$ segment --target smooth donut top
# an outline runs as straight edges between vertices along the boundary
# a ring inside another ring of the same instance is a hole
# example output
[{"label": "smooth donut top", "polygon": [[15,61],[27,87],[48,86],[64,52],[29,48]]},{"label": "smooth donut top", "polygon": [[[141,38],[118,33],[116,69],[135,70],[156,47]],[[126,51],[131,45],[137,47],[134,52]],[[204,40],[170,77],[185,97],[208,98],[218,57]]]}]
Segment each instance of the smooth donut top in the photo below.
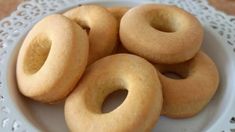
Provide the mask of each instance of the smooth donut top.
[{"label": "smooth donut top", "polygon": [[[60,98],[71,90],[73,85],[76,80],[77,81],[84,70],[87,62],[88,56],[88,48],[89,50],[88,38],[85,31],[78,25],[62,15],[54,14],[44,18],[35,25],[28,34],[25,39],[19,52],[17,63],[17,77],[19,88],[24,95],[35,98],[44,102],[49,102],[57,99],[61,96]],[[72,83],[68,80],[75,78]],[[76,69],[76,72],[72,71]],[[59,85],[60,89],[57,89]]]},{"label": "smooth donut top", "polygon": [[119,24],[122,17],[130,8],[131,7],[120,6],[117,6],[113,7],[109,7],[108,9],[114,16],[118,21]]},{"label": "smooth donut top", "polygon": [[[177,118],[190,117],[198,113],[208,103],[215,93],[218,87],[219,83],[219,74],[215,64],[206,54],[200,51],[194,58],[188,61],[183,63],[170,65],[158,64],[155,65],[160,72],[160,79],[163,86],[164,104],[163,108],[162,113],[170,117]],[[172,79],[162,74],[167,72],[171,72],[180,75],[183,79]]]},{"label": "smooth donut top", "polygon": [[[153,65],[152,66],[149,62],[142,58],[134,55],[128,54],[116,54],[114,55],[108,56],[97,61],[88,67],[82,79],[75,90],[67,99],[65,105],[65,113],[66,121],[72,131],[84,130],[93,132],[94,131],[134,131],[150,131],[154,125],[160,113],[162,104],[161,85],[156,71]],[[104,102],[105,97],[117,89],[128,89],[128,94],[126,98],[122,104],[114,110],[108,113],[101,113],[102,104],[103,100]],[[92,127],[89,125],[93,124]]]},{"label": "smooth donut top", "polygon": [[100,58],[112,53],[116,43],[118,31],[118,25],[117,21],[114,17],[106,8],[96,5],[82,5],[82,6],[72,9],[68,11],[63,14],[64,15],[70,19],[73,20],[84,28],[89,30],[89,42],[90,46],[89,53],[89,57],[88,64],[90,64]]},{"label": "smooth donut top", "polygon": [[147,4],[145,5],[141,5],[130,9],[122,18],[120,26],[120,30],[121,40],[127,43],[123,42],[124,45],[129,51],[131,48],[132,52],[138,52],[140,56],[148,56],[149,60],[155,63],[177,63],[185,61],[190,59],[196,54],[200,47],[202,42],[203,36],[203,29],[199,21],[193,16],[189,13],[175,6],[164,5],[156,4]]}]

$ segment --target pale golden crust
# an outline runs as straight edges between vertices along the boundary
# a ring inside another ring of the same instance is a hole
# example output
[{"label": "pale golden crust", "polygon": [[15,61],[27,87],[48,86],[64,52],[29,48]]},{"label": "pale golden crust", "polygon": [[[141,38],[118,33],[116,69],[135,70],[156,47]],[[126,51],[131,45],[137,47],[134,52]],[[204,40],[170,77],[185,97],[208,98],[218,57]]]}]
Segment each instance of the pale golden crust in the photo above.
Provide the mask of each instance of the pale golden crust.
[{"label": "pale golden crust", "polygon": [[[116,6],[114,7],[109,7],[108,9],[113,15],[117,20],[118,24],[118,28],[119,30],[120,21],[123,15],[131,8],[127,7],[121,6]],[[120,37],[118,32],[118,34],[117,43],[115,48],[112,53],[128,53],[127,49],[124,48],[121,42]]]},{"label": "pale golden crust", "polygon": [[224,12],[228,14],[235,15],[235,1],[233,0],[208,0],[211,5],[215,7],[215,8]]},{"label": "pale golden crust", "polygon": [[89,46],[88,41],[88,37],[85,31],[80,27],[76,24],[71,21],[67,18],[61,15],[55,14],[56,15],[51,15],[44,18],[36,24],[28,34],[25,39],[19,52],[17,63],[17,80],[19,88],[22,94],[35,100],[43,102],[51,103],[56,102],[66,97],[68,94],[74,87],[84,71],[87,63]]},{"label": "pale golden crust", "polygon": [[132,8],[125,14],[121,20],[120,29],[120,37],[123,45],[131,52],[139,55],[155,63],[165,63],[169,64],[183,62],[188,60],[192,58],[199,50],[202,42],[203,36],[203,30],[201,25],[199,21],[195,17],[183,10],[174,6],[153,4],[147,4]]},{"label": "pale golden crust", "polygon": [[[193,59],[183,63],[178,64],[168,65],[161,64],[156,65],[157,69],[161,72],[159,75],[163,88],[163,96],[164,100],[162,112],[163,115],[174,118],[184,118],[193,116],[201,111],[209,102],[215,93],[218,87],[219,81],[219,75],[216,66],[212,60],[203,52],[199,52]],[[176,73],[182,76],[184,78],[179,80],[170,78],[161,73],[170,72]]]},{"label": "pale golden crust", "polygon": [[114,6],[116,7],[111,7],[107,8],[113,15],[118,21],[119,24],[122,17],[130,8],[129,7],[121,6]]},{"label": "pale golden crust", "polygon": [[96,5],[84,5],[70,10],[64,13],[65,16],[79,24],[83,27],[85,28],[89,28],[89,42],[90,46],[89,53],[89,57],[88,64],[90,64],[95,61],[99,59],[112,53],[113,50],[116,44],[117,37],[118,31],[118,25],[117,21],[111,13],[106,9],[100,6]]},{"label": "pale golden crust", "polygon": [[[134,55],[126,54],[116,54],[101,59],[97,61],[88,68],[79,84],[72,94],[67,99],[65,103],[65,118],[68,126],[71,131],[76,131],[99,132],[107,131],[118,132],[128,132],[133,131],[137,132],[150,131],[154,126],[159,117],[162,104],[162,96],[161,85],[155,68],[143,58]],[[128,95],[122,104],[114,110],[108,113],[102,113],[101,111],[102,103],[107,95],[118,89],[124,89],[128,90]]]}]

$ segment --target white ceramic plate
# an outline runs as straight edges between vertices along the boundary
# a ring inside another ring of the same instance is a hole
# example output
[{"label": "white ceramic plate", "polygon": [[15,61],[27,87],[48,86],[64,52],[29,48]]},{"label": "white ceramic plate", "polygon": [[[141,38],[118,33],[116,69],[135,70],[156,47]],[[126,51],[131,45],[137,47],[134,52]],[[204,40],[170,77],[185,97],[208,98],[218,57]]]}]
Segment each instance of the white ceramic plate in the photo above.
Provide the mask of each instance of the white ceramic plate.
[{"label": "white ceramic plate", "polygon": [[[18,92],[15,77],[15,66],[17,54],[22,41],[27,33],[36,22],[46,15],[57,12],[62,12],[80,4],[93,3],[109,6],[134,6],[145,3],[140,1],[96,1],[62,0],[30,0],[21,4],[11,16],[0,21],[0,130],[5,132],[10,131],[27,131],[31,132],[38,131],[52,131],[61,132],[68,131],[64,120],[63,107],[63,103],[56,105],[48,105],[38,103],[24,97]],[[202,49],[214,60],[218,67],[221,80],[219,88],[216,94],[207,107],[201,112],[198,115],[191,118],[178,120],[161,117],[160,120],[153,131],[162,132],[197,132],[201,131],[220,132],[235,131],[234,117],[235,115],[235,50],[235,18],[216,11],[208,5],[206,1],[194,0],[157,0],[153,2],[170,4],[174,4],[185,9],[195,15],[200,20],[204,27],[205,31],[205,37],[203,43]]]}]

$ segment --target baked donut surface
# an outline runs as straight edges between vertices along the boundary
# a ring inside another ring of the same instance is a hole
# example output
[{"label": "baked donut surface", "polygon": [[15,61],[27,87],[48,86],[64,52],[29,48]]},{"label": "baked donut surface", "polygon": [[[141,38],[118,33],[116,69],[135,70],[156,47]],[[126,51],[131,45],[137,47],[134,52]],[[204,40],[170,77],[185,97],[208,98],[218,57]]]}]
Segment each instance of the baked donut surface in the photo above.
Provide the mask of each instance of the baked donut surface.
[{"label": "baked donut surface", "polygon": [[113,50],[116,44],[118,31],[118,25],[117,21],[113,15],[105,8],[97,5],[82,5],[82,6],[75,8],[72,9],[68,11],[63,14],[64,15],[70,19],[73,20],[84,28],[89,30],[88,34],[89,36],[89,42],[90,46],[89,51],[89,55],[88,64],[90,64],[99,59],[112,53]]},{"label": "baked donut surface", "polygon": [[120,37],[123,45],[129,51],[145,58],[152,62],[157,63],[161,63],[170,64],[183,62],[188,60],[192,58],[199,51],[203,38],[203,29],[199,21],[193,16],[187,12],[175,6],[164,5],[158,4],[145,4],[132,8],[122,17],[120,27]]},{"label": "baked donut surface", "polygon": [[[162,114],[169,117],[176,118],[185,118],[193,116],[200,112],[209,102],[215,93],[218,87],[219,81],[219,75],[216,66],[212,60],[204,53],[201,50],[194,58],[186,62],[171,65],[161,64],[155,64],[156,68],[160,71],[159,76],[162,85],[164,102],[163,105]],[[178,74],[182,79],[173,79],[166,76],[164,74],[169,72]]]},{"label": "baked donut surface", "polygon": [[[119,28],[120,22],[122,17],[129,9],[129,7],[121,6],[114,6],[116,7],[111,7],[107,8],[113,15],[117,20],[118,24],[118,30]],[[121,42],[120,37],[118,32],[117,36],[118,35],[117,39],[116,46],[113,51],[114,55],[116,53],[128,53],[127,49],[124,48]]]},{"label": "baked donut surface", "polygon": [[[115,55],[108,56],[97,61],[88,67],[82,79],[75,90],[73,92],[67,99],[65,103],[65,118],[68,126],[71,131],[102,132],[106,131],[119,132],[128,132],[133,131],[137,132],[150,131],[154,126],[159,117],[162,105],[162,95],[161,86],[155,67],[143,58],[129,54],[117,54]],[[129,92],[123,103],[114,110],[108,113],[102,113],[101,109],[104,99],[111,93],[119,89],[125,89]]]},{"label": "baked donut surface", "polygon": [[74,87],[84,71],[87,64],[89,46],[88,41],[88,37],[85,31],[78,25],[62,15],[54,14],[44,18],[35,25],[28,34],[23,42],[18,55],[16,72],[17,74],[17,80],[20,92],[24,95],[38,101],[49,103],[53,103],[63,99],[69,94]]},{"label": "baked donut surface", "polygon": [[116,7],[111,7],[107,8],[113,15],[117,20],[119,24],[122,17],[129,9],[129,7],[121,6],[114,6]]}]

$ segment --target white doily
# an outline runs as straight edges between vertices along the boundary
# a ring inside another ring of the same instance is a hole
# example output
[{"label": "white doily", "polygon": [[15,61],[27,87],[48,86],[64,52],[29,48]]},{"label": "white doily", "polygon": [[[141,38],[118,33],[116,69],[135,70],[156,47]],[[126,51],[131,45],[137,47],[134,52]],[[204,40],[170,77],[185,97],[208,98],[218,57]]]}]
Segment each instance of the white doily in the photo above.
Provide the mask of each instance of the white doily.
[{"label": "white doily", "polygon": [[[8,17],[0,21],[0,65],[3,65],[4,60],[7,53],[7,47],[8,47],[16,43],[25,31],[25,29],[28,29],[31,24],[36,22],[40,18],[51,13],[63,10],[69,7],[78,5],[81,0],[28,0],[19,5],[16,11],[14,12]],[[235,17],[229,16],[217,11],[212,7],[208,5],[207,1],[203,0],[152,0],[160,3],[173,4],[183,8],[196,16],[201,22],[205,23],[226,40],[225,45],[229,46],[233,53],[235,54]],[[2,79],[0,79],[0,132],[1,130],[6,131],[30,131],[32,130],[25,125],[25,120],[20,120],[12,111],[13,107],[10,99],[2,92],[4,88],[2,85]],[[228,119],[224,120],[223,127],[219,132],[235,132],[235,104],[234,107],[234,112],[228,113]],[[0,78],[2,74],[2,69],[0,69]]]}]

